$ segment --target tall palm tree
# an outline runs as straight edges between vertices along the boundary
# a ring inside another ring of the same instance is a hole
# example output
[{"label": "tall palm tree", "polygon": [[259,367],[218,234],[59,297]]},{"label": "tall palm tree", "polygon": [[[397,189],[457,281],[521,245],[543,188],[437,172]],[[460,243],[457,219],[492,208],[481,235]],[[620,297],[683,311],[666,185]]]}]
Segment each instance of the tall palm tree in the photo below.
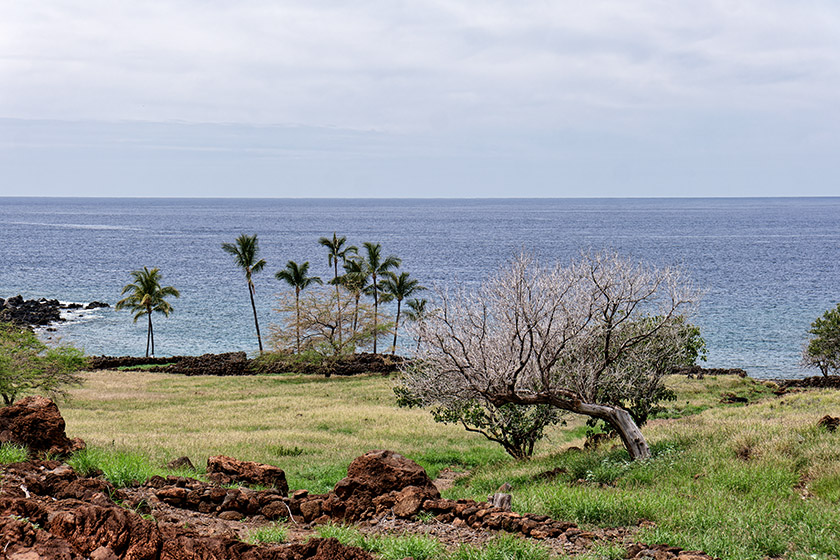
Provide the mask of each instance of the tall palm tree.
[{"label": "tall palm tree", "polygon": [[341,305],[339,285],[340,285],[338,271],[339,260],[341,260],[343,266],[347,261],[347,254],[357,254],[358,250],[357,247],[350,245],[345,248],[346,236],[339,237],[335,231],[331,239],[324,237],[319,238],[319,244],[328,249],[328,265],[334,266],[334,278],[331,282],[335,287],[338,313],[337,318],[337,323],[339,342],[340,347],[342,343],[342,324]]},{"label": "tall palm tree", "polygon": [[352,327],[352,331],[355,335],[358,325],[358,314],[360,297],[369,286],[370,276],[368,272],[363,259],[359,258],[352,258],[347,260],[343,266],[346,273],[339,277],[338,282],[354,296],[355,302]]},{"label": "tall palm tree", "polygon": [[[378,325],[378,311],[380,287],[378,283],[378,278],[390,270],[398,268],[402,260],[392,255],[383,259],[381,255],[381,244],[366,242],[363,244],[366,253],[364,257],[367,270],[371,277],[371,283],[369,291],[374,296],[374,332],[376,332]],[[377,337],[374,333],[373,346],[373,354],[377,353]]]},{"label": "tall palm tree", "polygon": [[392,355],[395,354],[401,309],[401,303],[405,298],[425,289],[425,287],[421,286],[418,280],[410,279],[408,272],[403,272],[398,276],[393,272],[387,270],[381,286],[383,293],[388,294],[392,299],[396,299],[397,303],[397,308],[395,320],[393,345],[392,350]]},{"label": "tall palm tree", "polygon": [[266,264],[264,259],[257,260],[259,252],[257,234],[250,236],[242,233],[233,244],[229,243],[223,243],[221,247],[226,252],[233,256],[236,264],[244,270],[248,287],[258,341],[259,351],[263,353],[263,348],[258,321],[254,298],[255,290],[252,275],[263,270]]},{"label": "tall palm tree", "polygon": [[147,314],[148,318],[146,357],[149,357],[149,351],[151,345],[151,355],[154,356],[154,336],[152,320],[152,313],[156,312],[168,317],[173,310],[172,305],[164,299],[169,296],[180,297],[179,291],[172,286],[160,287],[161,274],[158,268],[149,269],[145,266],[143,269],[130,272],[135,282],[130,283],[123,287],[121,295],[130,294],[116,303],[115,310],[127,308],[134,312],[134,323],[142,316]]},{"label": "tall palm tree", "polygon": [[300,265],[290,259],[287,264],[285,269],[279,271],[274,275],[277,279],[286,283],[295,288],[295,295],[296,313],[297,319],[296,323],[297,353],[300,354],[300,344],[301,340],[300,333],[300,306],[299,302],[300,292],[304,289],[315,283],[322,284],[321,278],[316,276],[312,277],[308,276],[309,262],[307,261]]},{"label": "tall palm tree", "polygon": [[427,308],[428,301],[423,298],[415,298],[407,301],[406,319],[410,321],[418,323],[420,328],[418,331],[417,342],[417,349],[419,350],[422,335],[421,334],[423,323],[428,316],[429,312]]}]

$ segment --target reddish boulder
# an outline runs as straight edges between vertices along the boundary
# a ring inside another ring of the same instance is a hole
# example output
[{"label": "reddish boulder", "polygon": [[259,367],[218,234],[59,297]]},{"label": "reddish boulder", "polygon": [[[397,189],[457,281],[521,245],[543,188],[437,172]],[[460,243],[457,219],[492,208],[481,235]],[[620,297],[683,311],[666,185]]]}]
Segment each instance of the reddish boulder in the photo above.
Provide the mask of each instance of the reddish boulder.
[{"label": "reddish boulder", "polygon": [[396,496],[393,508],[393,513],[398,517],[402,517],[407,518],[417,514],[422,508],[423,503],[427,500],[432,499],[429,495],[427,490],[413,486],[409,486],[400,491]]},{"label": "reddish boulder", "polygon": [[80,438],[70,439],[65,434],[65,423],[55,403],[49,399],[39,396],[31,396],[20,400],[14,404],[0,409],[0,443],[15,443],[27,446],[32,454],[45,453],[53,455],[66,455],[85,448],[84,442]]},{"label": "reddish boulder", "polygon": [[283,496],[288,496],[288,486],[284,471],[278,467],[254,462],[242,461],[227,456],[210,456],[207,462],[207,477],[214,482],[220,484],[243,483],[277,488]]},{"label": "reddish boulder", "polygon": [[833,417],[829,415],[826,415],[818,421],[818,426],[832,432],[836,431],[839,426],[840,428],[840,417]]},{"label": "reddish boulder", "polygon": [[393,491],[400,491],[409,486],[414,486],[426,491],[429,500],[439,497],[439,492],[423,468],[413,461],[398,454],[387,450],[374,450],[353,460],[348,467],[348,478],[355,478],[367,487],[375,497]]}]

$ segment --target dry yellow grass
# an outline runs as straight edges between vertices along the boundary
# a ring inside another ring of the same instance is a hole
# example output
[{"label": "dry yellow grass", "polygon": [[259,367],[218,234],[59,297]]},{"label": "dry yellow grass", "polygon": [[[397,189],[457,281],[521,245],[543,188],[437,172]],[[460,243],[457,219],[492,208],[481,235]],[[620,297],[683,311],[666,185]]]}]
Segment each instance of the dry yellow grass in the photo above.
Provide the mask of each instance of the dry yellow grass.
[{"label": "dry yellow grass", "polygon": [[83,438],[89,445],[142,453],[158,463],[186,454],[196,466],[206,465],[207,456],[220,454],[282,466],[289,474],[291,483],[312,488],[312,481],[340,478],[350,460],[372,449],[389,448],[425,463],[469,461],[469,457],[491,460],[504,457],[499,448],[479,435],[467,433],[458,426],[435,424],[427,411],[396,408],[390,380],[377,375],[326,379],[312,376],[280,375],[237,377],[187,377],[145,372],[98,371],[85,374],[83,387],[72,390],[70,400],[61,406],[69,435]]}]

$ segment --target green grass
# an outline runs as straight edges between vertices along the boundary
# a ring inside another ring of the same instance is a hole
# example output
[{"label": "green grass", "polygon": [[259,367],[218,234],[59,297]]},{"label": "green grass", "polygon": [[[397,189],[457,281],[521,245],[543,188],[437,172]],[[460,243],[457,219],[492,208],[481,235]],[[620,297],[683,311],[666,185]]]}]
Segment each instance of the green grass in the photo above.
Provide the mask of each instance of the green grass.
[{"label": "green grass", "polygon": [[[840,408],[840,392],[828,390],[803,391],[775,398],[770,385],[730,376],[668,379],[678,398],[642,429],[654,452],[651,460],[632,462],[615,439],[594,450],[566,450],[570,446],[583,447],[584,419],[570,416],[568,426],[551,428],[532,461],[513,461],[496,445],[457,427],[435,424],[427,412],[396,408],[389,380],[380,376],[333,378],[291,375],[268,375],[243,378],[184,377],[146,372],[131,373],[97,372],[86,374],[86,386],[72,391],[73,400],[62,408],[69,435],[85,438],[94,456],[84,460],[97,466],[110,464],[94,454],[124,455],[113,468],[98,467],[114,480],[130,481],[154,472],[156,467],[177,456],[188,455],[196,466],[204,464],[208,455],[220,454],[277,465],[286,471],[291,489],[306,488],[315,494],[327,491],[345,474],[350,460],[372,449],[391,449],[418,461],[433,477],[444,467],[473,472],[444,493],[445,497],[483,500],[505,482],[511,482],[514,510],[549,515],[585,526],[632,526],[647,520],[638,537],[648,543],[662,542],[726,558],[756,560],[778,556],[793,560],[840,558],[840,434],[816,428],[817,419]],[[433,559],[443,554],[426,541],[413,542],[394,540],[388,549],[407,556],[406,547]],[[345,527],[324,527],[363,548],[387,547]],[[615,545],[591,551],[590,558],[614,558],[621,554]],[[720,404],[725,392],[748,398],[749,404]],[[560,466],[562,473],[550,481],[536,475]],[[504,557],[540,559],[540,549]],[[463,549],[464,557],[491,552]],[[525,546],[518,541],[497,546]]]},{"label": "green grass", "polygon": [[22,445],[11,443],[4,443],[0,445],[0,464],[7,464],[26,461],[28,458],[28,449]]},{"label": "green grass", "polygon": [[117,488],[127,487],[142,484],[155,475],[165,476],[170,475],[176,475],[196,477],[197,473],[191,470],[173,471],[154,464],[148,456],[138,453],[108,448],[89,447],[75,453],[67,461],[75,471],[84,476],[96,475],[101,471],[102,475]]},{"label": "green grass", "polygon": [[257,545],[260,544],[283,543],[286,541],[288,534],[287,528],[279,522],[277,522],[260,527],[251,531],[246,538],[246,542]]}]

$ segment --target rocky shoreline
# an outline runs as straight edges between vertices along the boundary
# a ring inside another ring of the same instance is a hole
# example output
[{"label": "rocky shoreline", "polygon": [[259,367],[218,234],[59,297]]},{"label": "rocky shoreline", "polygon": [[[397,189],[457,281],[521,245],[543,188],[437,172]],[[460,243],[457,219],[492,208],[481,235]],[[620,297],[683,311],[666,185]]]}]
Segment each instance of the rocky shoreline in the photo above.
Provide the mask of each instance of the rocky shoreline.
[{"label": "rocky shoreline", "polygon": [[106,308],[111,306],[107,303],[95,301],[86,304],[76,303],[62,303],[57,300],[41,298],[36,300],[25,300],[20,294],[6,299],[0,297],[0,320],[6,321],[31,328],[42,327],[65,321],[61,315],[61,311],[72,310]]}]

